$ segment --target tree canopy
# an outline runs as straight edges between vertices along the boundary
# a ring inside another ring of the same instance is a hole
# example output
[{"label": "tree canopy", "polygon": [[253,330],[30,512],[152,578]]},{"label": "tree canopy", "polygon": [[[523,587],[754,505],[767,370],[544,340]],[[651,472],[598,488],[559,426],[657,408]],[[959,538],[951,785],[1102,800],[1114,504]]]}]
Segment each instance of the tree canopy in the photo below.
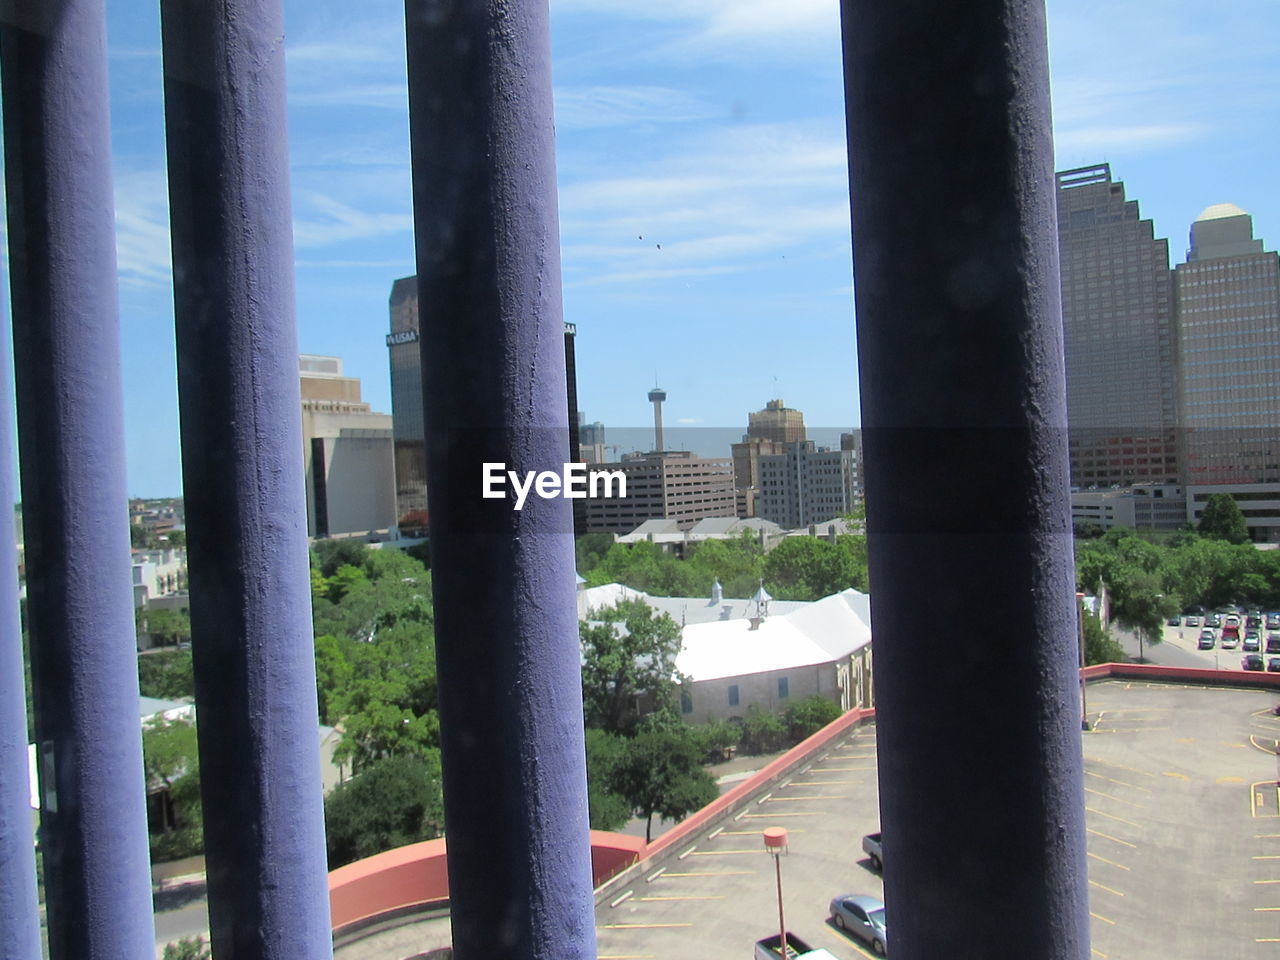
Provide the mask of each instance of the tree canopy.
[{"label": "tree canopy", "polygon": [[444,826],[439,752],[434,749],[412,756],[390,756],[370,762],[359,775],[335,788],[325,801],[326,836],[330,869],[397,847],[441,836]]},{"label": "tree canopy", "polygon": [[657,613],[641,600],[624,600],[611,607],[591,611],[588,621],[580,623],[584,711],[586,726],[599,728],[612,733],[630,733],[639,718],[639,701],[646,701],[660,708],[671,703],[678,681],[676,660],[681,644],[681,628],[668,615]]},{"label": "tree canopy", "polygon": [[1202,536],[1224,541],[1234,544],[1243,544],[1250,541],[1244,516],[1235,500],[1230,494],[1216,493],[1209,496],[1197,528]]}]

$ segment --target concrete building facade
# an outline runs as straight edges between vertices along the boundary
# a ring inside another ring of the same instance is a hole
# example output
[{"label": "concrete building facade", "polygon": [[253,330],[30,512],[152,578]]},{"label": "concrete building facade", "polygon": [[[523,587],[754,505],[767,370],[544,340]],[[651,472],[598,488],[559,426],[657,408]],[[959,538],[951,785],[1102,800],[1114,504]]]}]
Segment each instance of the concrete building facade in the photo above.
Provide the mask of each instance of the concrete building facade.
[{"label": "concrete building facade", "polygon": [[1177,344],[1174,329],[1173,299],[1167,240],[1155,238],[1151,220],[1141,220],[1137,201],[1126,200],[1123,183],[1112,180],[1109,164],[1058,172],[1057,177],[1058,224],[1070,456],[1072,485],[1081,488],[1148,483],[1179,483],[1176,430],[1178,422],[1176,382]]},{"label": "concrete building facade", "polygon": [[390,330],[386,338],[389,355],[394,447],[394,468],[397,524],[405,535],[416,536],[425,532],[428,514],[426,472],[425,428],[423,408],[422,373],[419,339],[419,306],[417,277],[398,278],[393,284],[389,300]]},{"label": "concrete building facade", "polygon": [[663,518],[673,520],[684,529],[707,517],[735,517],[735,497],[732,461],[727,459],[705,459],[685,450],[638,455],[613,463],[600,464],[595,468],[602,471],[619,471],[626,476],[626,497],[591,497],[583,501],[585,507],[586,529],[591,532],[628,533],[647,520]]},{"label": "concrete building facade", "polygon": [[783,399],[770,399],[763,410],[748,413],[748,431],[745,439],[758,438],[783,443],[802,441],[806,439],[806,432],[802,412],[796,409],[785,407]]},{"label": "concrete building facade", "polygon": [[1175,485],[1145,485],[1136,487],[1101,490],[1073,491],[1071,495],[1071,511],[1073,523],[1093,523],[1104,529],[1121,526],[1135,529],[1173,531],[1184,528],[1188,520],[1188,498],[1182,487]]},{"label": "concrete building facade", "polygon": [[757,515],[785,527],[793,529],[833,519],[850,512],[857,503],[859,466],[855,450],[818,449],[812,440],[785,444],[779,453],[759,457],[760,476]]},{"label": "concrete building facade", "polygon": [[1255,239],[1251,215],[1234,204],[1217,204],[1206,208],[1192,225],[1187,260],[1175,268],[1175,283],[1179,340],[1184,473],[1191,495],[1187,517],[1194,522],[1211,492],[1229,492],[1238,497],[1253,539],[1273,542],[1280,538],[1280,259],[1275,251],[1264,251],[1262,239]]},{"label": "concrete building facade", "polygon": [[307,506],[308,536],[317,537],[388,529],[396,524],[392,417],[375,412],[361,398],[360,380],[344,376],[341,358],[305,355],[300,358],[303,449]]}]

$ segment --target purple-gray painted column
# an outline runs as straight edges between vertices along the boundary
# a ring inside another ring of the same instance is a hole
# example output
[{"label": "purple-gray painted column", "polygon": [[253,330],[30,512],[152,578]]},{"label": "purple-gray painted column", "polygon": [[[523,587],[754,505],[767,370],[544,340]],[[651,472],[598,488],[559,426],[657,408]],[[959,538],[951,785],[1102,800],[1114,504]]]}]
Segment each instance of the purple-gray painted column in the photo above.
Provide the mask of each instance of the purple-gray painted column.
[{"label": "purple-gray painted column", "polygon": [[46,3],[0,1],[0,77],[3,83],[5,159],[19,437],[28,592],[27,608],[42,799],[41,833],[50,956],[56,960],[140,960],[154,955],[127,510],[108,106],[104,5],[102,0],[52,0]]},{"label": "purple-gray painted column", "polygon": [[[22,645],[16,571],[0,568],[0,772],[0,884],[0,960],[41,960],[41,950],[32,823],[28,775],[28,737]],[[8,507],[16,501],[10,452],[12,448],[9,400],[11,394],[3,352],[0,348],[0,544],[17,544],[14,515]]]},{"label": "purple-gray painted column", "polygon": [[305,512],[287,153],[282,12],[279,0],[163,0],[161,5],[184,486],[210,921],[214,955],[227,960],[313,960],[331,955]]},{"label": "purple-gray painted column", "polygon": [[878,747],[888,921],[895,960],[947,958],[1086,960],[1089,942],[1064,379],[1044,8],[1039,1],[843,0],[843,16],[855,280],[874,628]]},{"label": "purple-gray painted column", "polygon": [[482,463],[501,463],[518,472],[562,469],[568,445],[547,3],[543,0],[488,0],[462,4],[406,0],[412,157],[445,803],[454,950],[459,960],[490,958],[587,958],[595,955],[571,512],[569,501],[531,496],[520,511],[507,499],[482,499]]}]

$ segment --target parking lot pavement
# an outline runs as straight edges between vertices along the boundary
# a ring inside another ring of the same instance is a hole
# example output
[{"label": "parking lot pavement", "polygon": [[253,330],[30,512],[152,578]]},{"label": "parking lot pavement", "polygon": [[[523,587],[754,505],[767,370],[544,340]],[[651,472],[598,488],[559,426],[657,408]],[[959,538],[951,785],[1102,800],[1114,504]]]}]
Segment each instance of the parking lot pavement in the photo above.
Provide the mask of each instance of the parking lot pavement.
[{"label": "parking lot pavement", "polygon": [[789,850],[780,860],[787,929],[847,960],[858,960],[871,952],[829,924],[828,903],[835,894],[854,892],[882,896],[881,880],[861,853],[861,836],[879,829],[874,726],[867,726],[809,766],[756,799],[743,811],[690,840],[662,865],[644,873],[596,910],[600,960],[697,956],[709,960],[750,958],[755,941],[776,931],[778,924],[775,862],[763,847],[763,829],[780,825],[788,830]]}]

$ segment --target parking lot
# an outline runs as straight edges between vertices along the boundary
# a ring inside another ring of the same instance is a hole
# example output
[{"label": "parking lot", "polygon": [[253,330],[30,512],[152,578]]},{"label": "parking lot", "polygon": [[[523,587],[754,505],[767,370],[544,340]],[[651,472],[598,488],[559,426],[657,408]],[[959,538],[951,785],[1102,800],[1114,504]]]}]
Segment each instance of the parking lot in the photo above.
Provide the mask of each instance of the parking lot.
[{"label": "parking lot", "polygon": [[[1099,960],[1163,960],[1174,955],[1280,959],[1280,819],[1276,783],[1280,720],[1273,715],[1274,693],[1107,680],[1089,687],[1089,707],[1096,724],[1083,738],[1092,953]],[[869,725],[784,785],[758,798],[738,817],[709,827],[663,864],[636,876],[597,908],[600,959],[609,960],[695,956],[715,960],[750,957],[753,941],[778,926],[773,859],[763,851],[762,829],[785,825],[791,842],[782,869],[787,928],[845,960],[871,956],[870,949],[830,925],[827,904],[836,893],[855,892],[882,897],[882,882],[861,853],[860,836],[878,829],[875,728]]]}]

